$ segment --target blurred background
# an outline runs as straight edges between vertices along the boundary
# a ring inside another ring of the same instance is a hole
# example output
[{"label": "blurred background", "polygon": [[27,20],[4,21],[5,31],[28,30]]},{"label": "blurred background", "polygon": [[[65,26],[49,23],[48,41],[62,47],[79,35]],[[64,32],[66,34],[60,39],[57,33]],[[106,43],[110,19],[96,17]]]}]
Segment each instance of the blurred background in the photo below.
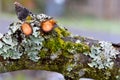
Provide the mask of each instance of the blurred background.
[{"label": "blurred background", "polygon": [[3,33],[7,32],[9,24],[17,20],[17,18],[15,12],[13,3],[16,1],[20,2],[22,4],[27,8],[34,12],[35,13],[44,13],[51,16],[55,17],[58,22],[58,24],[64,27],[67,27],[69,31],[70,31],[74,34],[78,34],[84,36],[94,38],[99,40],[103,40],[113,42],[119,43],[120,41],[120,36],[119,38],[120,32],[120,11],[120,0],[0,0],[0,32]]}]

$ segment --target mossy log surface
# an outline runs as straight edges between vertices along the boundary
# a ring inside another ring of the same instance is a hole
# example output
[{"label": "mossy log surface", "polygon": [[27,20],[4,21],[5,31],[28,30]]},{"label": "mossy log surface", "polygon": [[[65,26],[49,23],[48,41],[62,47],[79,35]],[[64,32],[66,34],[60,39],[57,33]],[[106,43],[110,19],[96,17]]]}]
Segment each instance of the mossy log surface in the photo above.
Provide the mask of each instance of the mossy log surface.
[{"label": "mossy log surface", "polygon": [[[0,38],[0,71],[1,73],[6,72],[12,71],[29,69],[30,70],[42,70],[55,71],[61,73],[65,76],[66,80],[77,80],[82,77],[92,78],[96,80],[120,80],[120,45],[118,44],[96,40],[91,39],[84,37],[72,35],[67,29],[60,27],[59,27],[56,22],[53,26],[55,27],[51,30],[52,31],[46,32],[43,31],[41,25],[37,25],[38,22],[43,23],[40,20],[46,17],[40,14],[38,15],[33,15],[29,10],[27,16],[24,21],[23,19],[24,17],[21,19],[21,15],[18,15],[21,21],[15,22],[17,23],[11,23],[9,32],[3,35],[1,33]],[[33,29],[33,33],[31,35],[27,36],[22,32],[21,27],[21,25],[25,22],[26,22],[30,24]],[[26,14],[24,11],[20,14]],[[43,18],[39,18],[40,15]],[[48,17],[47,15],[47,19],[49,20]]]}]

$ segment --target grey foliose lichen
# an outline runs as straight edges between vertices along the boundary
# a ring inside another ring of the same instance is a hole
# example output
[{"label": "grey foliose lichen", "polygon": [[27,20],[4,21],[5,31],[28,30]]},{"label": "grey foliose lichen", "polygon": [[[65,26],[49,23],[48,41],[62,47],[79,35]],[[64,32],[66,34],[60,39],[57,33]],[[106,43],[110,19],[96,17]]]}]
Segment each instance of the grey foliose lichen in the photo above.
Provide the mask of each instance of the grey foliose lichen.
[{"label": "grey foliose lichen", "polygon": [[[4,59],[10,58],[13,59],[19,59],[22,54],[20,51],[17,39],[15,36],[13,36],[12,32],[16,31],[18,28],[18,26],[21,26],[16,24],[18,23],[15,23],[10,26],[10,31],[9,29],[8,33],[4,34],[6,35],[1,36],[0,45],[0,55],[3,56]],[[12,29],[12,27],[13,27],[13,28]]]},{"label": "grey foliose lichen", "polygon": [[[46,20],[51,18],[51,17],[44,14],[34,15],[35,14],[30,14],[25,21],[20,21],[13,23],[10,25],[8,33],[4,34],[5,35],[0,34],[0,56],[1,56],[5,59],[21,59],[19,58],[23,55],[26,55],[26,53],[30,60],[37,62],[35,61],[38,61],[40,59],[40,55],[39,57],[38,54],[40,50],[43,46],[42,43],[44,40],[44,39],[40,34],[42,33],[40,32],[41,28],[40,25],[42,21],[46,21]],[[25,22],[29,23],[32,28],[33,32],[31,35],[27,36],[22,33],[21,26],[24,22]]]},{"label": "grey foliose lichen", "polygon": [[91,53],[88,54],[92,59],[91,63],[89,63],[87,64],[91,67],[94,67],[100,69],[105,69],[110,68],[111,69],[113,67],[114,63],[112,59],[115,59],[117,54],[119,54],[119,51],[115,49],[112,45],[113,44],[108,42],[102,41],[101,41],[98,43],[100,44],[95,46],[94,44],[91,48]]},{"label": "grey foliose lichen", "polygon": [[[39,60],[41,58],[37,56],[40,50],[43,46],[42,45],[42,41],[43,43],[44,39],[41,35],[40,37],[39,28],[35,27],[33,29],[33,34],[28,37],[29,38],[24,38],[21,44],[21,45],[25,46],[25,50],[24,48],[25,52],[25,54],[27,54],[31,60],[35,61],[35,62]],[[38,31],[38,32],[37,33],[37,31]]]}]

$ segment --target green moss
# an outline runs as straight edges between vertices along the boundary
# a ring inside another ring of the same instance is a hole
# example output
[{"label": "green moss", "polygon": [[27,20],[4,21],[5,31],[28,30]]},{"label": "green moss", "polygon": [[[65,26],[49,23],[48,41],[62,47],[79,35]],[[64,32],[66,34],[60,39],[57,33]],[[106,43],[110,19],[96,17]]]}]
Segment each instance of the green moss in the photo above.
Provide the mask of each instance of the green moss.
[{"label": "green moss", "polygon": [[42,58],[46,58],[47,54],[48,55],[47,51],[48,53],[48,49],[41,49],[39,53],[39,56]]},{"label": "green moss", "polygon": [[76,43],[68,41],[66,43],[65,41],[64,48],[64,49],[68,51],[68,52],[73,54],[78,53],[83,53],[89,51],[89,47],[86,45],[82,43]]},{"label": "green moss", "polygon": [[61,37],[66,37],[70,35],[70,32],[67,31],[67,29],[59,27],[56,27],[54,30],[56,31],[58,36]]},{"label": "green moss", "polygon": [[[75,43],[71,41],[64,41],[63,38],[65,37],[69,37],[70,33],[66,30],[63,28],[63,29],[59,27],[58,27],[54,29],[56,33],[56,34],[49,36],[51,35],[45,35],[45,37],[48,36],[50,37],[46,39],[43,43],[43,47],[49,50],[50,53],[55,53],[60,50],[63,50],[64,52],[73,53],[73,54],[76,53],[83,53],[89,51],[89,46],[84,43]],[[42,52],[43,54],[43,51]]]},{"label": "green moss", "polygon": [[102,69],[90,68],[86,68],[85,75],[82,77],[88,77],[98,80],[116,80],[115,74],[116,75],[118,75],[119,74],[117,70],[120,70],[118,68],[116,69],[117,68],[110,70],[112,69],[106,69],[108,70]]},{"label": "green moss", "polygon": [[44,43],[44,47],[48,49],[49,49],[49,51],[53,53],[57,51],[62,48],[62,46],[64,42],[63,40],[57,37],[53,38],[51,38],[43,42]]}]

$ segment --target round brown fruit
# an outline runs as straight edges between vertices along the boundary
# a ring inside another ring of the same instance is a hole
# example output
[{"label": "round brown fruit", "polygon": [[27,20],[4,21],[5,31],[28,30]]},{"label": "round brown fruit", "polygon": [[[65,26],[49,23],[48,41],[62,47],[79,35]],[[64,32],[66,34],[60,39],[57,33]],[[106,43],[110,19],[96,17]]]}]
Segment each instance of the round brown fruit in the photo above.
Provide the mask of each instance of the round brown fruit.
[{"label": "round brown fruit", "polygon": [[52,19],[44,22],[43,22],[41,26],[43,31],[45,32],[49,32],[52,31],[53,27],[54,29],[54,25],[56,22]]},{"label": "round brown fruit", "polygon": [[22,24],[21,28],[23,33],[27,36],[31,35],[33,31],[31,26],[30,25],[30,24],[25,22],[25,23]]}]

